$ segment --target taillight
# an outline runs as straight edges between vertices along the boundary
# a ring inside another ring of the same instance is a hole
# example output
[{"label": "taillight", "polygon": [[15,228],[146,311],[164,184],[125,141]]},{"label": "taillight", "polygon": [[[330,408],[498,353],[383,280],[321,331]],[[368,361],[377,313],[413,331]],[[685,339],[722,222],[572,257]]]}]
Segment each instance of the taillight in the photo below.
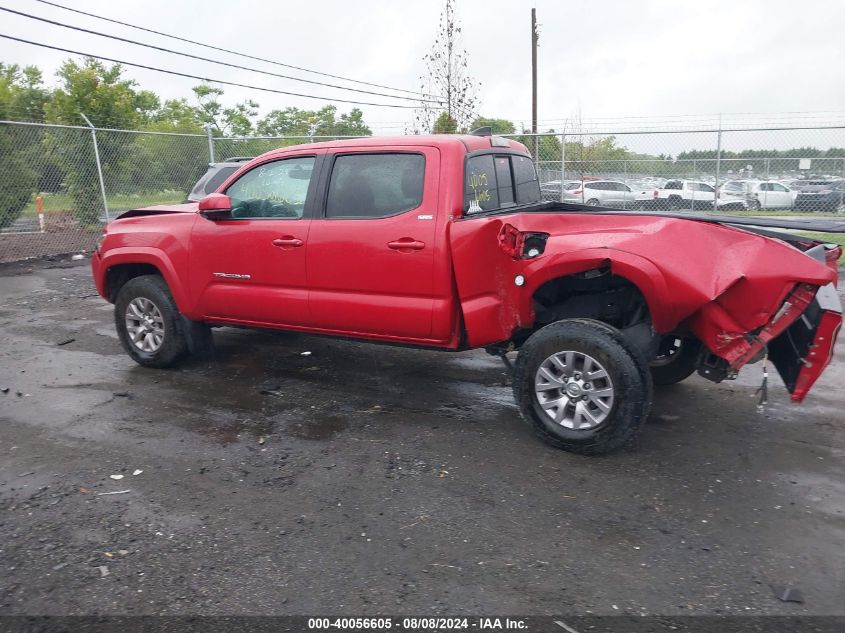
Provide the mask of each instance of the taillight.
[{"label": "taillight", "polygon": [[659,193],[656,189],[654,192],[653,190],[653,196],[654,198],[658,198],[659,197]]},{"label": "taillight", "polygon": [[825,255],[826,265],[837,274],[835,285],[838,286],[839,278],[839,273],[838,261],[842,254],[844,249],[840,246],[836,246],[836,247],[826,250]]},{"label": "taillight", "polygon": [[583,193],[583,190],[581,189],[577,189],[579,190],[571,191],[572,195],[579,195]]}]

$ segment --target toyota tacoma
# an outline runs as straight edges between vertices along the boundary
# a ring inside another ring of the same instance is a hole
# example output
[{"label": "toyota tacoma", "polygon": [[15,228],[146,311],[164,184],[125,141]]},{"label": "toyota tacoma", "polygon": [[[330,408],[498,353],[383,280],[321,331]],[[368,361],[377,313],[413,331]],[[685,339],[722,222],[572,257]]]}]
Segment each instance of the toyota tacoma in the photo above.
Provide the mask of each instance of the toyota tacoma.
[{"label": "toyota tacoma", "polygon": [[788,233],[789,229],[845,233],[842,220],[752,218],[615,210],[562,202],[542,202],[535,167],[525,145],[480,131],[476,134],[354,139],[281,148],[248,161],[200,203],[156,206],[128,211],[107,226],[91,261],[98,293],[115,305],[115,323],[124,349],[140,365],[164,369],[190,354],[211,349],[213,327],[228,326],[283,329],[449,351],[483,348],[504,358],[514,351],[513,392],[523,418],[549,444],[577,453],[599,455],[629,442],[648,415],[654,386],[680,382],[695,372],[715,382],[733,378],[744,365],[767,359],[777,368],[795,402],[803,400],[830,360],[843,315],[837,292],[839,247]]}]

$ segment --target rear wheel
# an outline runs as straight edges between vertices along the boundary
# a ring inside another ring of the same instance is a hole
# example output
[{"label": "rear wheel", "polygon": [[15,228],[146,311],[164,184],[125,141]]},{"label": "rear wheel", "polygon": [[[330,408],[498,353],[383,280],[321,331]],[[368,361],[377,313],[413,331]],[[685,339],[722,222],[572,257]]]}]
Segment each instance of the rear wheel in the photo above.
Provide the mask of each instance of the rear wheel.
[{"label": "rear wheel", "polygon": [[659,346],[657,354],[650,364],[650,369],[654,384],[663,386],[677,383],[687,378],[695,371],[701,344],[696,338],[681,338],[669,336],[663,338]]},{"label": "rear wheel", "polygon": [[760,211],[762,207],[760,201],[756,199],[753,199],[748,202],[748,210],[753,211]]},{"label": "rear wheel", "polygon": [[553,446],[570,452],[588,455],[598,455],[618,449],[632,439],[647,416],[651,403],[652,385],[646,362],[639,351],[618,330],[602,323],[581,318],[556,322],[537,331],[523,345],[516,361],[513,386],[515,398],[523,417],[541,439]]},{"label": "rear wheel", "polygon": [[184,323],[165,281],[159,275],[144,275],[129,280],[119,291],[115,303],[115,322],[120,341],[131,358],[141,365],[149,367],[162,368],[172,366],[187,354],[188,346],[184,331]]},{"label": "rear wheel", "polygon": [[599,200],[594,198],[587,200],[586,204],[590,206],[598,206],[599,204]]}]

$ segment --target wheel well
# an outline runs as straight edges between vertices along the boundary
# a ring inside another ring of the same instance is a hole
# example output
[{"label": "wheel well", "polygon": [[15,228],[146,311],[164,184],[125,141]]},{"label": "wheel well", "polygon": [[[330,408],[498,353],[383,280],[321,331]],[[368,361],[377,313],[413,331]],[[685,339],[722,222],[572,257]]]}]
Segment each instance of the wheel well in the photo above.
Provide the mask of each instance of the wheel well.
[{"label": "wheel well", "polygon": [[161,272],[152,264],[119,264],[108,269],[106,276],[106,290],[108,294],[109,301],[114,302],[120,289],[131,279],[143,275],[157,275],[161,276]]},{"label": "wheel well", "polygon": [[535,320],[533,331],[551,323],[564,319],[587,318],[604,322],[622,331],[646,351],[655,343],[648,306],[642,293],[637,286],[625,278],[611,273],[610,268],[600,268],[550,280],[538,288],[533,297]]}]

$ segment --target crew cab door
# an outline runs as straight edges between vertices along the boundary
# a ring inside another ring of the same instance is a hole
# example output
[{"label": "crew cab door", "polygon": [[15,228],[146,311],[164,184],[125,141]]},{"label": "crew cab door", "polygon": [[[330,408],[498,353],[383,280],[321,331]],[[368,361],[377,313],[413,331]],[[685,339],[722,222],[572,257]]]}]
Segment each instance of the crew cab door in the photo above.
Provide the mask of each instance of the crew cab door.
[{"label": "crew cab door", "polygon": [[447,333],[433,333],[433,312],[448,309],[449,301],[436,296],[434,277],[435,252],[444,247],[436,241],[437,211],[440,155],[436,147],[384,147],[328,150],[321,180],[321,214],[313,220],[309,237],[307,266],[312,324],[317,328],[379,338],[421,340],[446,338]]},{"label": "crew cab door", "polygon": [[201,216],[195,223],[191,238],[190,261],[191,291],[200,314],[206,318],[257,324],[290,325],[308,324],[309,320],[306,275],[306,255],[311,214],[316,191],[317,174],[323,150],[267,160],[239,176],[223,191],[232,199],[232,212],[224,218],[212,220]]}]

